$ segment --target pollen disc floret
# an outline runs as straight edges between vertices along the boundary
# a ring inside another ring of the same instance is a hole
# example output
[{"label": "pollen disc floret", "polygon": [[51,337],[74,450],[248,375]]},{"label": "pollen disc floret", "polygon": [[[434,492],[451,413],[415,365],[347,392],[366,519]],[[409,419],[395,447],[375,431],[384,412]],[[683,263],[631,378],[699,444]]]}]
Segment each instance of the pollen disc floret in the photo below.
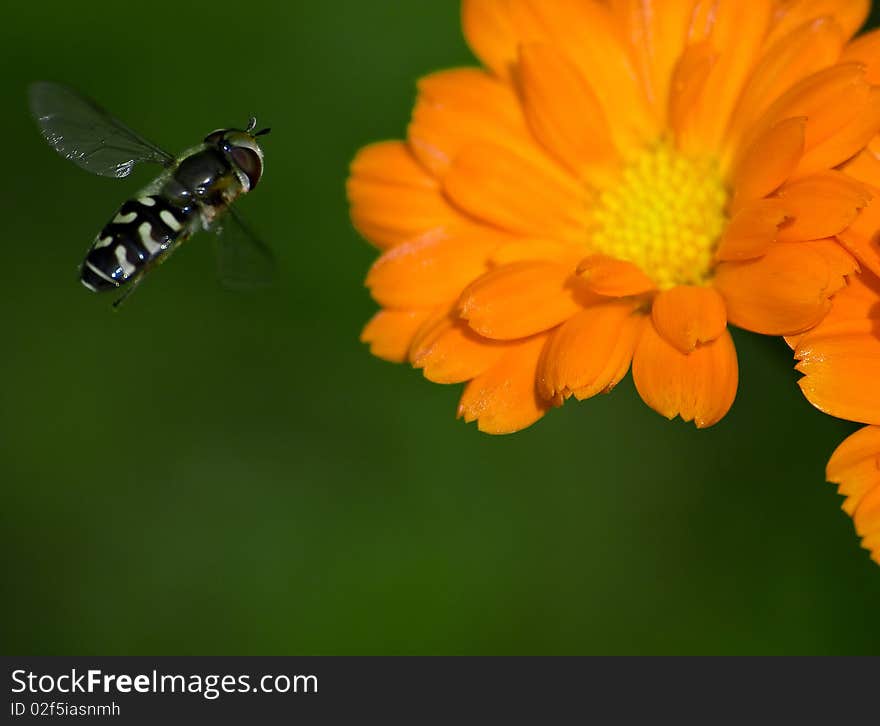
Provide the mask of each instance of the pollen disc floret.
[{"label": "pollen disc floret", "polygon": [[676,285],[701,284],[708,279],[714,252],[725,224],[724,210],[728,197],[716,161],[710,157],[690,158],[678,152],[670,143],[663,141],[635,156],[623,169],[616,184],[601,191],[594,215],[596,227],[591,236],[592,247],[598,252],[634,263],[653,279],[659,289],[666,289]]},{"label": "pollen disc floret", "polygon": [[868,13],[869,2],[814,2],[806,0],[600,2],[592,0],[462,0],[464,36],[483,67],[441,71],[422,78],[406,141],[368,145],[356,155],[347,187],[354,226],[381,251],[365,282],[381,308],[361,334],[374,354],[389,360],[409,362],[435,383],[466,383],[457,412],[487,433],[508,433],[527,427],[570,396],[580,400],[609,391],[629,373],[642,400],[661,415],[711,427],[727,413],[737,393],[739,364],[728,324],[766,335],[797,336],[819,324],[860,265],[880,267],[874,239],[880,224],[880,164],[870,145],[880,131],[880,30],[852,40]]}]

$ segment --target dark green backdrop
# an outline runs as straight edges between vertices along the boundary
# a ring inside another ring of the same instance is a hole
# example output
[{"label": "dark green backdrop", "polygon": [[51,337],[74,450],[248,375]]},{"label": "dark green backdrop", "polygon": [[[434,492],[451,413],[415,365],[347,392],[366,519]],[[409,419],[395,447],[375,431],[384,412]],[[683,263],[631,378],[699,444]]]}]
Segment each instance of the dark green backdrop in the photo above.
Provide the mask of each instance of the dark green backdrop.
[{"label": "dark green backdrop", "polygon": [[[403,134],[419,74],[473,61],[460,36],[456,1],[127,3],[16,3],[6,8],[0,30],[3,159],[2,352],[0,398],[0,476],[2,480],[3,650],[12,653],[877,653],[880,649],[880,569],[862,552],[833,487],[823,483],[823,465],[835,446],[854,426],[823,417],[800,398],[786,347],[779,341],[737,333],[742,387],[729,417],[708,432],[658,417],[639,401],[628,378],[612,396],[565,407],[516,437],[490,438],[454,419],[458,388],[428,384],[417,372],[373,359],[356,338],[374,308],[361,282],[375,253],[349,226],[343,186],[348,162],[359,144]],[[219,126],[242,124],[252,111],[271,127],[264,182],[241,207],[279,253],[280,285],[268,292],[234,295],[216,284],[210,239],[199,237],[146,282],[119,315],[76,282],[77,265],[94,234],[122,200],[150,178],[144,171],[123,182],[88,176],[45,147],[26,111],[25,84],[43,78],[68,82],[90,93],[144,134],[177,151]]]}]

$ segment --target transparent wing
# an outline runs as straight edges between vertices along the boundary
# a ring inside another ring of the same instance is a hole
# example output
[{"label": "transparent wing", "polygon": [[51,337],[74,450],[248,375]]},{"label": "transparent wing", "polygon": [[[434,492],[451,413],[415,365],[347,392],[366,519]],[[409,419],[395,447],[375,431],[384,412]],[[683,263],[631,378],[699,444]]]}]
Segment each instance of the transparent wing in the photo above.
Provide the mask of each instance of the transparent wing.
[{"label": "transparent wing", "polygon": [[233,206],[214,229],[216,234],[217,252],[218,276],[223,285],[232,289],[250,289],[271,286],[275,280],[275,258],[270,248],[255,234]]},{"label": "transparent wing", "polygon": [[135,165],[142,162],[151,162],[166,166],[174,162],[174,157],[142,137],[93,102],[65,86],[49,82],[35,82],[28,88],[30,109],[46,141],[60,154],[87,171],[103,176],[121,178],[128,176]]}]

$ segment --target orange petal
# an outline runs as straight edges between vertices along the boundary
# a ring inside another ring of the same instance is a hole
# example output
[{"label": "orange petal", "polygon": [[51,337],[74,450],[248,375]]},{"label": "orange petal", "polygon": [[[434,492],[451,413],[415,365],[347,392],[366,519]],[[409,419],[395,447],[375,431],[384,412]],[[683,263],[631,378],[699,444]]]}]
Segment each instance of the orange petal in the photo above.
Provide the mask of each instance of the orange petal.
[{"label": "orange petal", "polygon": [[870,148],[866,148],[845,164],[842,168],[847,175],[875,188],[880,188],[880,160]]},{"label": "orange petal", "polygon": [[770,23],[773,0],[753,0],[745,4],[740,0],[697,0],[691,22],[689,37],[691,43],[708,42],[715,50],[718,58],[709,71],[701,92],[692,107],[678,136],[682,150],[692,153],[712,151],[716,150],[724,136],[735,104],[748,77],[759,57],[765,35]]},{"label": "orange petal", "polygon": [[870,0],[777,0],[774,26],[767,39],[769,43],[773,43],[807,21],[826,16],[833,18],[842,28],[845,38],[852,37],[864,23],[870,10]]},{"label": "orange petal", "polygon": [[516,55],[515,51],[518,39],[510,20],[506,4],[493,0],[462,0],[462,26],[465,37],[471,49],[484,65],[502,78],[509,78],[514,64]]},{"label": "orange petal", "polygon": [[492,142],[510,149],[527,158],[534,156],[542,157],[544,152],[532,137],[524,118],[519,100],[510,86],[477,69],[466,68],[441,71],[422,78],[418,84],[419,93],[408,131],[409,144],[418,160],[435,176],[442,176],[464,147],[479,142]]},{"label": "orange petal", "polygon": [[[821,255],[825,260],[831,275],[830,279],[832,283],[826,293],[832,298],[831,308],[819,324],[798,334],[784,336],[785,340],[793,350],[805,337],[811,336],[817,331],[824,328],[827,323],[835,318],[835,311],[839,309],[839,293],[851,287],[854,279],[859,276],[860,267],[856,259],[835,239],[828,239],[801,243],[804,247]],[[859,326],[865,326],[863,320]]]},{"label": "orange petal", "polygon": [[843,246],[865,266],[875,274],[880,274],[880,244],[876,235],[869,236],[852,227],[838,234],[837,238]]},{"label": "orange petal", "polygon": [[880,427],[868,426],[851,435],[836,449],[828,463],[825,477],[830,481],[838,484],[838,492],[847,498],[842,507],[853,519],[857,534],[862,537],[862,546],[872,552],[872,559],[880,565]]},{"label": "orange petal", "polygon": [[619,148],[626,148],[639,141],[644,141],[655,136],[659,128],[651,114],[639,80],[638,73],[617,20],[609,9],[601,3],[588,1],[562,2],[551,3],[544,0],[510,0],[511,14],[520,31],[520,43],[541,42],[558,47],[574,64],[597,97],[607,119],[614,119],[612,131]]},{"label": "orange petal", "polygon": [[628,371],[638,333],[645,317],[634,313],[632,303],[615,301],[590,306],[569,319],[553,333],[544,350],[538,369],[538,392],[544,399],[551,400],[572,395],[581,400],[609,391],[625,376]]},{"label": "orange petal", "polygon": [[783,184],[797,167],[804,150],[804,134],[807,120],[803,116],[783,120],[769,129],[755,140],[742,157],[733,174],[733,187],[735,194],[733,205],[735,210],[745,203],[766,196]]},{"label": "orange petal", "polygon": [[402,362],[406,360],[409,347],[419,328],[432,313],[431,309],[420,310],[379,310],[365,327],[360,336],[361,342],[369,344],[371,353],[380,358],[393,362]]},{"label": "orange petal", "polygon": [[738,368],[735,347],[728,331],[710,343],[699,346],[689,354],[684,354],[664,340],[652,325],[645,325],[642,335],[635,349],[632,366],[633,380],[642,399],[654,410],[670,419],[678,415],[685,421],[693,420],[699,429],[715,424],[727,413],[735,398],[738,379]]},{"label": "orange petal", "polygon": [[868,190],[872,193],[873,198],[848,228],[837,235],[841,243],[867,267],[876,274],[880,274],[880,245],[878,235],[880,228],[880,164],[872,151],[866,149],[844,167],[846,174],[868,185]]},{"label": "orange petal", "polygon": [[844,282],[834,275],[826,258],[816,251],[799,243],[778,243],[771,246],[763,258],[745,262],[725,262],[718,265],[714,283],[726,301],[728,318],[735,325],[759,333],[773,335],[791,335],[813,326],[822,319],[830,307],[829,298]]},{"label": "orange petal", "polygon": [[560,162],[568,166],[578,177],[593,183],[601,183],[611,175],[617,163],[617,157],[601,107],[593,91],[584,82],[574,66],[554,47],[541,44],[529,44],[520,47],[520,80],[526,118],[535,136]]},{"label": "orange petal", "polygon": [[806,149],[793,176],[805,175],[821,170],[834,167],[846,161],[861,151],[880,130],[880,88],[872,87],[863,104],[857,107],[845,124],[838,128],[833,133],[811,148]]},{"label": "orange petal", "polygon": [[753,71],[740,99],[731,124],[731,134],[734,138],[756,121],[772,102],[796,83],[809,75],[833,64],[838,60],[844,41],[843,30],[833,18],[820,16],[805,22],[779,38],[769,47],[765,40],[765,47],[769,48]]},{"label": "orange petal", "polygon": [[693,8],[693,0],[610,0],[613,12],[620,22],[646,91],[646,95],[656,118],[662,122],[666,119],[670,86],[674,68],[684,49],[687,31]]},{"label": "orange petal", "polygon": [[821,255],[825,260],[831,276],[830,280],[829,291],[835,294],[846,286],[847,282],[846,278],[860,272],[860,267],[855,257],[848,252],[834,237],[833,239],[814,240],[802,243],[805,247]]},{"label": "orange petal", "polygon": [[567,239],[577,239],[583,235],[585,207],[584,191],[574,179],[547,162],[542,164],[519,156],[504,147],[486,144],[469,147],[459,155],[444,180],[445,190],[456,205],[476,218],[513,232],[534,236]]},{"label": "orange petal", "polygon": [[880,426],[867,426],[852,434],[840,444],[829,459],[826,469],[826,480],[839,484],[839,492],[849,498],[843,508],[851,515],[863,495],[880,484]]},{"label": "orange petal", "polygon": [[491,251],[506,239],[493,230],[471,226],[453,234],[431,233],[394,247],[376,260],[368,274],[366,283],[377,302],[387,307],[422,307],[451,302],[457,298],[463,288],[486,271]]},{"label": "orange petal", "polygon": [[683,353],[691,353],[699,343],[707,343],[717,338],[726,330],[727,320],[725,303],[720,294],[711,287],[678,286],[659,293],[653,302],[651,314],[654,325],[658,333],[669,343]]},{"label": "orange petal", "polygon": [[501,434],[512,433],[527,427],[542,417],[551,405],[539,398],[536,390],[535,379],[539,357],[548,335],[540,335],[512,345],[494,365],[468,383],[459,404],[458,415],[467,422],[477,421],[479,430],[491,434]]},{"label": "orange petal", "polygon": [[807,117],[804,139],[805,152],[809,152],[820,143],[831,137],[859,114],[867,101],[870,88],[864,77],[864,66],[854,63],[836,65],[818,72],[800,81],[774,101],[744,138],[740,148],[747,149],[758,138],[780,122],[790,118]]},{"label": "orange petal", "polygon": [[543,260],[564,261],[571,258],[573,253],[572,246],[555,240],[516,238],[504,244],[495,249],[491,256],[491,264],[500,265],[529,260]]},{"label": "orange petal", "polygon": [[835,335],[805,336],[794,351],[798,362],[795,369],[805,375],[798,382],[805,396],[814,406],[831,415],[863,423],[880,424],[880,388],[877,384],[877,373],[880,368],[880,337],[874,331],[867,333],[842,333]]},{"label": "orange petal", "polygon": [[862,538],[861,545],[863,548],[871,552],[871,558],[875,563],[880,564],[880,533],[873,533],[875,534],[868,535]]},{"label": "orange petal", "polygon": [[518,339],[553,328],[582,309],[579,303],[584,294],[579,291],[569,266],[553,262],[526,261],[505,265],[489,271],[466,288],[459,299],[460,314],[476,332],[485,337],[500,340]]},{"label": "orange petal", "polygon": [[687,132],[691,118],[690,111],[699,102],[713,67],[717,61],[717,54],[710,43],[705,42],[692,45],[685,49],[674,68],[669,95],[669,126],[673,130],[676,140],[680,141]]},{"label": "orange petal", "polygon": [[741,208],[727,224],[715,255],[718,261],[731,261],[753,259],[764,255],[769,247],[776,239],[779,226],[787,219],[786,211],[778,199],[759,199]]},{"label": "orange petal", "polygon": [[462,321],[447,315],[436,321],[415,340],[410,351],[410,360],[415,368],[420,368],[427,379],[437,383],[457,383],[469,380],[483,373],[496,363],[507,350],[506,344],[488,340],[477,335]]},{"label": "orange petal", "polygon": [[574,64],[597,96],[607,118],[617,119],[612,131],[621,149],[629,146],[636,140],[644,140],[655,135],[657,129],[641,90],[637,73],[619,26],[608,8],[598,1],[549,3],[544,0],[467,0],[463,5],[463,29],[470,45],[479,58],[501,76],[510,79],[519,44],[528,43],[546,43],[558,47]]},{"label": "orange petal", "polygon": [[838,171],[824,171],[788,183],[781,188],[777,196],[781,200],[790,219],[779,229],[778,240],[782,242],[820,239],[832,236],[842,231],[852,223],[871,198],[866,188],[854,179]]},{"label": "orange petal", "polygon": [[871,273],[866,271],[859,274],[850,274],[846,285],[833,296],[831,309],[819,324],[788,342],[795,348],[801,345],[809,345],[818,340],[836,336],[854,334],[860,335],[872,333],[877,323],[877,304],[880,299],[880,280]]},{"label": "orange petal", "polygon": [[654,290],[657,286],[638,266],[633,263],[600,254],[595,254],[581,260],[576,271],[585,284],[587,288],[596,294],[611,297],[623,297],[641,294]]},{"label": "orange petal", "polygon": [[877,538],[880,533],[880,487],[875,479],[875,487],[863,496],[852,515],[857,534],[865,538],[862,545],[872,550],[876,562],[880,563],[880,553],[877,546],[880,542]]},{"label": "orange petal", "polygon": [[841,58],[841,62],[855,62],[862,63],[866,68],[866,80],[873,85],[880,85],[880,29],[875,29],[856,38],[844,48]]},{"label": "orange petal", "polygon": [[416,161],[403,142],[389,141],[370,145],[361,149],[352,162],[347,187],[353,224],[361,234],[383,250],[432,229],[445,228],[461,223],[462,218],[442,196],[438,183]]}]

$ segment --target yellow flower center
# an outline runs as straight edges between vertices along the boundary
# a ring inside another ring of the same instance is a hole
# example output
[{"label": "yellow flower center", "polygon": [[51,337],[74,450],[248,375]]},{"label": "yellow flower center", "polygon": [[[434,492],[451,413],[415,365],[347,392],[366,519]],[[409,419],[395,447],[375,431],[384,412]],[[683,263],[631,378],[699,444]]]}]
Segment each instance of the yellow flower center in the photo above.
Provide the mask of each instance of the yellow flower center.
[{"label": "yellow flower center", "polygon": [[684,284],[702,284],[710,274],[713,255],[726,221],[724,211],[728,196],[715,159],[682,156],[670,143],[664,141],[641,152],[626,164],[616,184],[601,192],[594,212],[596,225],[592,235],[592,245],[595,251],[636,264],[662,289]]}]

